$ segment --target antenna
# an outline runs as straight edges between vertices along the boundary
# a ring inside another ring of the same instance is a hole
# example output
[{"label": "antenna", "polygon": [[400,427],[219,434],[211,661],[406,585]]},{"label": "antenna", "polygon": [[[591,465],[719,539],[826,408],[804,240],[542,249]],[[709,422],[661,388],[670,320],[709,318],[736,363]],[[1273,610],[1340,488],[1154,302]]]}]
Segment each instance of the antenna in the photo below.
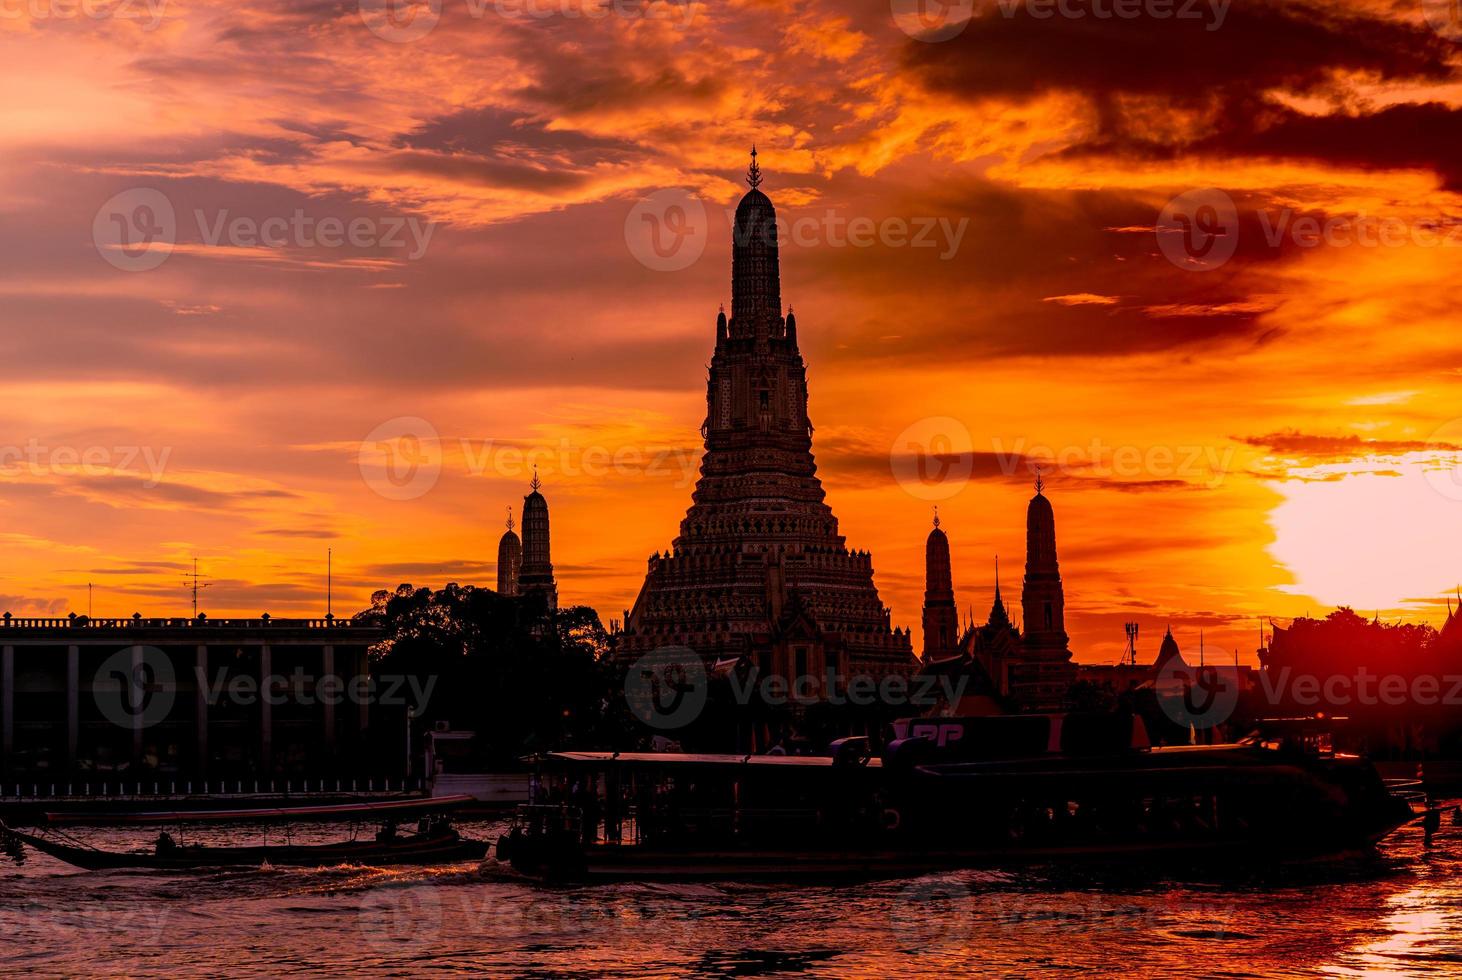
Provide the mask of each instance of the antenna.
[{"label": "antenna", "polygon": [[87,583],[88,595],[88,612],[87,616],[89,622],[92,618],[92,603],[93,583],[89,582]]},{"label": "antenna", "polygon": [[198,560],[196,555],[193,559],[193,569],[191,575],[186,575],[184,579],[185,585],[190,585],[192,601],[193,620],[198,618],[198,594],[200,590],[210,587],[212,583],[200,583],[198,568]]},{"label": "antenna", "polygon": [[327,548],[327,620],[333,620],[333,548]]},{"label": "antenna", "polygon": [[1129,622],[1124,624],[1124,628],[1127,638],[1128,643],[1126,652],[1128,661],[1134,668],[1137,664],[1137,656],[1135,647],[1140,628],[1138,622]]}]

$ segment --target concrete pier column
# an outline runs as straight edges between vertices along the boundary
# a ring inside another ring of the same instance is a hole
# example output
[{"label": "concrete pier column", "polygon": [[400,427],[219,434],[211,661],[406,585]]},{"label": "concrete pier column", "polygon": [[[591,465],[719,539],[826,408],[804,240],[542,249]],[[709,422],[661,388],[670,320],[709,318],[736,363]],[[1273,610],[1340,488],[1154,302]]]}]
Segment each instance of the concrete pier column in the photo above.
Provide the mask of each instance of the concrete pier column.
[{"label": "concrete pier column", "polygon": [[68,772],[76,772],[78,763],[79,727],[79,645],[72,644],[68,647],[66,665],[66,756]]},{"label": "concrete pier column", "polygon": [[196,647],[194,671],[195,679],[196,773],[200,780],[208,779],[209,759],[209,693],[211,688],[209,674],[209,663],[208,646],[200,644]]},{"label": "concrete pier column", "polygon": [[323,700],[323,728],[327,756],[333,764],[336,758],[336,699],[340,697],[342,684],[336,675],[335,664],[335,653],[333,645],[328,644],[323,647],[321,662],[321,676],[316,685],[316,694]]},{"label": "concrete pier column", "polygon": [[[144,711],[137,710],[132,713],[132,763],[134,768],[140,767],[143,753]],[[129,683],[134,684],[143,682],[148,675],[144,671],[144,649],[142,645],[132,645],[131,650],[131,670]],[[124,689],[124,698],[130,698],[139,693],[130,688]],[[141,699],[137,705],[139,709],[146,703],[146,692],[140,692]]]},{"label": "concrete pier column", "polygon": [[370,723],[370,704],[372,693],[369,688],[369,665],[368,654],[361,649],[355,656],[349,679],[351,688],[358,700],[357,768],[364,769],[370,765],[369,739]]},{"label": "concrete pier column", "polygon": [[10,645],[4,645],[0,650],[0,767],[9,772],[13,766],[12,760],[14,748],[14,692],[15,682],[14,659],[14,648]]},{"label": "concrete pier column", "polygon": [[273,772],[273,755],[272,700],[275,695],[271,679],[273,674],[272,663],[272,652],[270,646],[266,644],[261,647],[260,656],[260,676],[259,680],[261,736],[260,746],[261,760],[261,778],[266,778]]}]

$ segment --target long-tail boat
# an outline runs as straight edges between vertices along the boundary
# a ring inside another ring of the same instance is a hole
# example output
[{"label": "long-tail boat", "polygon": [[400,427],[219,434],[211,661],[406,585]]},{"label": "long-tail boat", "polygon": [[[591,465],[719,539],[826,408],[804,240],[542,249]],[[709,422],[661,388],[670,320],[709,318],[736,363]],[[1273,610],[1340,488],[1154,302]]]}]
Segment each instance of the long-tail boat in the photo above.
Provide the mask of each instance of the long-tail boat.
[{"label": "long-tail boat", "polygon": [[[194,812],[156,812],[125,815],[127,824],[241,823],[286,824],[332,821],[381,824],[383,829],[368,838],[313,845],[291,843],[229,846],[179,844],[164,829],[151,846],[131,851],[111,851],[98,848],[58,831],[25,832],[0,824],[0,843],[21,844],[85,870],[128,869],[198,870],[202,869],[271,866],[317,867],[350,864],[377,866],[438,864],[477,860],[487,855],[488,843],[461,837],[445,816],[450,811],[474,803],[469,796],[337,806]],[[396,820],[419,816],[422,821],[417,833],[397,834]],[[51,825],[92,821],[87,815],[48,814]]]}]

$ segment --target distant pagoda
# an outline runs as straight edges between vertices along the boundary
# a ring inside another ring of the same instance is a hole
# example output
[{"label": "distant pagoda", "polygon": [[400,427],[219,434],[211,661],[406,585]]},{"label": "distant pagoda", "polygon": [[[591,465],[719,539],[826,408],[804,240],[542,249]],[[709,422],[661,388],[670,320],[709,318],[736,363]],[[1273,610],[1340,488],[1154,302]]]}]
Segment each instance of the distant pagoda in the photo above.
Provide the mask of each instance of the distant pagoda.
[{"label": "distant pagoda", "polygon": [[748,191],[737,206],[734,225],[731,318],[719,313],[707,389],[708,412],[701,429],[706,449],[692,504],[668,553],[651,556],[646,580],[615,641],[616,659],[625,664],[660,647],[689,646],[709,663],[746,657],[766,675],[822,678],[832,669],[843,678],[912,673],[916,666],[908,630],[893,628],[873,580],[872,556],[847,548],[818,477],[812,452],[805,365],[798,347],[796,318],[790,309],[783,318],[774,204],[759,188],[762,178],[753,148]]}]

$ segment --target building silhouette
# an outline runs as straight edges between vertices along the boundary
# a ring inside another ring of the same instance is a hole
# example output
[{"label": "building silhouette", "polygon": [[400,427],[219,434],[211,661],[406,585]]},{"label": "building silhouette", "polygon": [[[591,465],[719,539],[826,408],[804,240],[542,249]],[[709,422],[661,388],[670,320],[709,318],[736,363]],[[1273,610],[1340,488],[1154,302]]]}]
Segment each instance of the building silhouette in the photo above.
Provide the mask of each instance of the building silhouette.
[{"label": "building silhouette", "polygon": [[517,579],[517,594],[525,597],[541,599],[549,613],[558,610],[558,597],[550,550],[550,526],[548,505],[541,491],[542,485],[535,471],[530,487],[530,494],[525,496],[522,513],[522,560]]},{"label": "building silhouette", "polygon": [[515,532],[511,509],[509,507],[505,534],[500,539],[497,557],[497,592],[506,596],[516,596],[518,592],[520,571],[522,559],[522,543]]},{"label": "building silhouette", "polygon": [[926,584],[923,609],[923,657],[926,661],[932,658],[942,658],[955,652],[959,639],[959,623],[952,582],[952,572],[948,537],[941,528],[936,509],[932,527],[926,542]]},{"label": "building silhouette", "polygon": [[754,149],[747,191],[734,212],[731,315],[718,314],[707,388],[707,412],[702,428],[705,452],[691,505],[668,552],[651,555],[644,584],[615,641],[616,659],[625,664],[660,647],[687,646],[710,664],[727,659],[755,665],[765,676],[798,677],[910,675],[916,667],[909,630],[894,628],[874,582],[871,554],[848,549],[815,470],[805,364],[798,345],[797,321],[790,308],[783,317],[775,207],[760,187],[762,180]]},{"label": "building silhouette", "polygon": [[1044,481],[1038,477],[1035,494],[1027,508],[1027,551],[1022,593],[1023,630],[1017,628],[1002,597],[997,556],[993,604],[984,625],[969,623],[953,644],[942,640],[957,607],[952,587],[948,536],[937,520],[926,545],[926,587],[924,609],[924,672],[966,678],[964,703],[942,706],[949,714],[1061,710],[1077,675],[1064,626],[1064,589],[1058,564],[1054,510],[1045,493]]}]

